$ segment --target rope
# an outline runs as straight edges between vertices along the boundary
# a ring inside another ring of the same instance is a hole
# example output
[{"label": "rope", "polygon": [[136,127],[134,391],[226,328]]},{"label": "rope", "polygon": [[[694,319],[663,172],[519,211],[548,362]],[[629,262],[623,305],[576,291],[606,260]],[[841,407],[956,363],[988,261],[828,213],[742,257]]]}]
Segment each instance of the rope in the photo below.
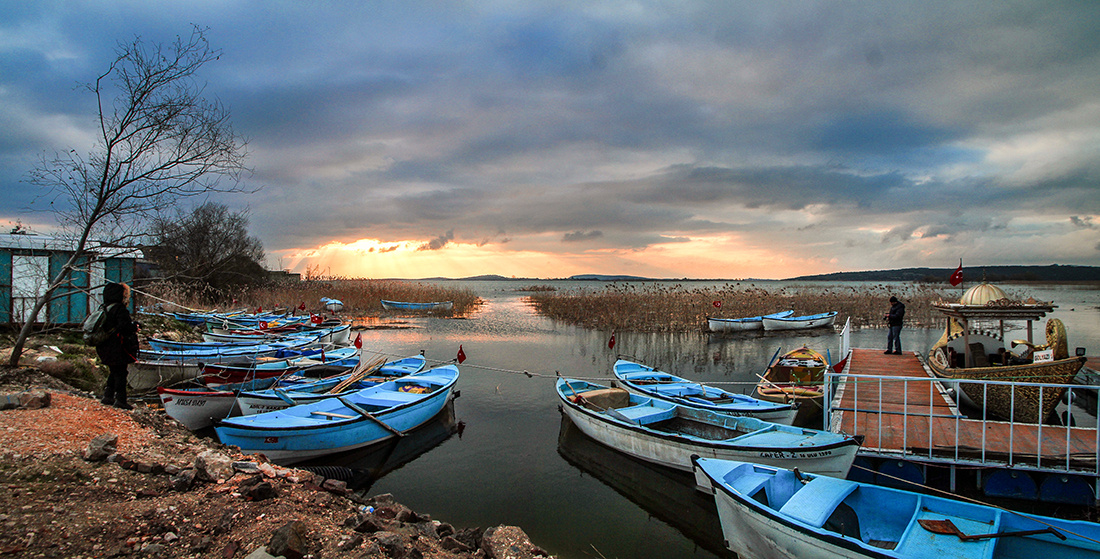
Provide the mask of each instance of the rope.
[{"label": "rope", "polygon": [[887,474],[868,468],[856,464],[852,464],[851,468],[856,468],[897,481],[912,485],[941,495],[947,498],[961,500],[978,505],[992,508],[1019,516],[1060,531],[1083,539],[1091,542],[1100,544],[1100,541],[1072,531],[1060,526],[1056,526],[1037,518],[1032,515],[1012,510],[993,504],[984,502],[980,500],[942,490],[909,480]]}]

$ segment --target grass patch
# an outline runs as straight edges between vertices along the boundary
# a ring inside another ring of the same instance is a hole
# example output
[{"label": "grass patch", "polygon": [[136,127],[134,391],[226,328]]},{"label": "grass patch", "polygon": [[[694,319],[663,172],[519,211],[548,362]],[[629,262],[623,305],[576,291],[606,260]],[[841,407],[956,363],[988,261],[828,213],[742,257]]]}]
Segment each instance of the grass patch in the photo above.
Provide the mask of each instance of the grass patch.
[{"label": "grass patch", "polygon": [[808,286],[768,288],[736,283],[708,288],[661,284],[614,283],[595,290],[587,288],[567,291],[533,293],[525,298],[542,315],[585,327],[640,332],[680,332],[706,330],[707,317],[733,318],[757,316],[790,309],[800,316],[838,310],[836,324],[839,329],[850,317],[853,328],[885,326],[884,317],[890,308],[889,297],[895,294],[906,306],[906,324],[915,327],[930,327],[942,323],[942,316],[930,309],[933,303],[957,299],[928,284],[846,286]]},{"label": "grass patch", "polygon": [[93,359],[89,359],[87,355],[66,353],[58,356],[56,360],[39,362],[37,366],[42,372],[62,381],[75,388],[93,393],[99,391],[105,383],[106,375]]}]

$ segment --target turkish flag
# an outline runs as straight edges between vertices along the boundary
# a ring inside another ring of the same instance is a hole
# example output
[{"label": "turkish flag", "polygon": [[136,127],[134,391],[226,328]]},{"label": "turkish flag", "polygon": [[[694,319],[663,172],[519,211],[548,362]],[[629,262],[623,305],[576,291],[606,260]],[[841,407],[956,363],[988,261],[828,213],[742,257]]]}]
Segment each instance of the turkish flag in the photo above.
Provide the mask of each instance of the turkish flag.
[{"label": "turkish flag", "polygon": [[303,311],[307,308],[306,307],[304,303],[305,302],[301,302],[299,306],[298,305],[298,309]]},{"label": "turkish flag", "polygon": [[721,301],[717,300],[716,299],[713,303],[713,306],[716,308],[720,308],[722,305]]},{"label": "turkish flag", "polygon": [[323,322],[323,318],[319,315],[313,314],[311,312],[310,318],[310,322],[314,324],[320,324]]},{"label": "turkish flag", "polygon": [[609,349],[613,349],[616,343],[615,336],[614,332],[610,338],[608,342],[608,347]]},{"label": "turkish flag", "polygon": [[256,311],[256,313],[261,313],[263,312],[262,307],[258,307]]},{"label": "turkish flag", "polygon": [[462,345],[460,345],[457,355],[457,362],[460,364],[464,362],[466,358],[466,356],[463,350]]},{"label": "turkish flag", "polygon": [[268,322],[264,321],[258,321],[258,325],[260,329],[267,329],[268,327]]},{"label": "turkish flag", "polygon": [[361,349],[362,348],[362,344],[361,333],[356,335],[357,337],[354,341],[354,345],[357,349]]},{"label": "turkish flag", "polygon": [[960,264],[959,266],[950,277],[949,281],[952,286],[957,286],[962,283],[963,279],[962,262],[960,259]]}]

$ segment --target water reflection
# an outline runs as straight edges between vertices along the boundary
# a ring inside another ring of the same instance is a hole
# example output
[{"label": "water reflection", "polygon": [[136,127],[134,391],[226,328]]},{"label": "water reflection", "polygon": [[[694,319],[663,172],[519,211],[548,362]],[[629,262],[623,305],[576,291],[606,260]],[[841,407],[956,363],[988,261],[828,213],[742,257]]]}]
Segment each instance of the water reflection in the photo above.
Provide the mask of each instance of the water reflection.
[{"label": "water reflection", "polygon": [[407,464],[441,444],[456,433],[461,437],[461,424],[455,420],[454,399],[451,399],[437,415],[424,424],[401,437],[396,437],[375,445],[344,453],[316,458],[295,466],[346,482],[350,490],[361,493],[366,497],[371,495],[369,491],[375,481]]},{"label": "water reflection", "polygon": [[691,474],[657,466],[631,458],[598,443],[583,434],[568,418],[562,415],[557,451],[569,464],[594,477],[640,507],[653,516],[670,525],[704,549],[720,557],[737,557],[724,547],[722,532],[713,497],[695,489],[694,478]]}]

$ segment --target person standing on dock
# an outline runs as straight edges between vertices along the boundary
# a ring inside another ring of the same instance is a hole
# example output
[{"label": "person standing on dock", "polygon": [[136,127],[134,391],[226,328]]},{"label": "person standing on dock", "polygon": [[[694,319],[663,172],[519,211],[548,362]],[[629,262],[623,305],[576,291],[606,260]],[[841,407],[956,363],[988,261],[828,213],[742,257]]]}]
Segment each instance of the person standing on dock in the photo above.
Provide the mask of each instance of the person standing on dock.
[{"label": "person standing on dock", "polygon": [[889,300],[891,304],[888,314],[883,317],[887,320],[888,326],[887,348],[884,354],[891,354],[900,355],[902,351],[900,337],[903,324],[905,309],[905,305],[898,300],[895,296],[891,296]]}]

